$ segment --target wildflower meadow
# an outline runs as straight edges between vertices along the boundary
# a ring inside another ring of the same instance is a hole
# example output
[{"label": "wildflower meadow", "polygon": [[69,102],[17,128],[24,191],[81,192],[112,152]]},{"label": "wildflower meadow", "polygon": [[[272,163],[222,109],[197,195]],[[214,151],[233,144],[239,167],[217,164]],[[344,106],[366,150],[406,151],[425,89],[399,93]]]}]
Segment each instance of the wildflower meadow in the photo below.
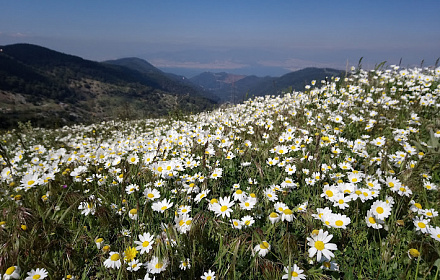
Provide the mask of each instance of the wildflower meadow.
[{"label": "wildflower meadow", "polygon": [[0,279],[313,279],[439,279],[440,259],[440,68],[404,68],[393,65],[368,71],[357,67],[344,76],[311,82],[303,92],[291,91],[278,96],[257,97],[236,105],[194,115],[130,121],[112,121],[50,129],[34,128],[29,124],[21,124],[17,129],[1,132],[0,140]]}]

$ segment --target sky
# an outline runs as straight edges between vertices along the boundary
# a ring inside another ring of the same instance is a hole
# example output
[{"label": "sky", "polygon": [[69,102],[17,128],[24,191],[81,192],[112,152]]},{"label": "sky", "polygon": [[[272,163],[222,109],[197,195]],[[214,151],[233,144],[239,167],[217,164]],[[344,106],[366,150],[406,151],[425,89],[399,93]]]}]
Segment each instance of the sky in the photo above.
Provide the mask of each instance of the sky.
[{"label": "sky", "polygon": [[401,63],[404,67],[420,65],[423,59],[425,65],[433,65],[440,56],[440,0],[399,0],[340,1],[318,0],[314,1],[272,0],[191,0],[185,1],[163,0],[139,0],[123,1],[109,0],[43,1],[0,0],[0,45],[19,43],[37,44],[58,51],[96,61],[101,61],[129,57],[138,57],[146,60],[158,68],[179,74],[193,75],[207,70],[211,71],[263,76],[268,75],[274,76],[307,67],[331,67],[339,69],[358,64],[359,59],[363,56],[363,67],[369,69],[384,61],[389,65]]}]

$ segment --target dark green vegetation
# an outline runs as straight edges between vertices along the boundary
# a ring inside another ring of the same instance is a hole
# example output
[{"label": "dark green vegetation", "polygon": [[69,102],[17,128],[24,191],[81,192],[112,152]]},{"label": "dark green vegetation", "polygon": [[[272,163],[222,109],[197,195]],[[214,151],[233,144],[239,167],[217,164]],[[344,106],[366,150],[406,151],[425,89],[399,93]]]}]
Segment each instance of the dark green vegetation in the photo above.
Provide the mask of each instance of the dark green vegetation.
[{"label": "dark green vegetation", "polygon": [[65,54],[35,45],[23,44],[1,46],[0,59],[0,128],[15,127],[18,121],[31,121],[34,125],[51,127],[80,122],[87,123],[113,119],[130,119],[162,116],[174,111],[185,112],[196,112],[213,108],[216,102],[206,97],[202,91],[192,86],[178,81],[176,77],[168,76],[152,66],[148,72],[141,69],[131,69],[120,65],[90,61],[79,57]]}]

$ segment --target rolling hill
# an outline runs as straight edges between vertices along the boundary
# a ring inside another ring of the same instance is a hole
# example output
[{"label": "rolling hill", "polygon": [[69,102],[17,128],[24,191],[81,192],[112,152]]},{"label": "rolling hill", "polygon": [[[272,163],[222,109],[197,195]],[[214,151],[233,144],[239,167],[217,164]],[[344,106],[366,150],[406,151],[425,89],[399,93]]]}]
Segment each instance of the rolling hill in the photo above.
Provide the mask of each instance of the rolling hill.
[{"label": "rolling hill", "polygon": [[164,75],[168,80],[172,80],[177,87],[171,89],[177,92],[188,90],[196,91],[200,95],[207,98],[215,101],[219,101],[219,99],[213,92],[205,90],[204,88],[199,86],[183,76],[164,72],[154,66],[145,60],[139,58],[133,57],[127,58],[120,58],[122,59],[104,61],[103,63],[112,65],[116,65],[126,67],[130,69],[135,70],[151,77],[155,77],[163,80]]},{"label": "rolling hill", "polygon": [[271,77],[243,76],[225,73],[225,72],[216,73],[206,72],[191,78],[190,81],[206,90],[210,91],[214,94],[219,97],[221,102],[228,102],[235,103],[240,102],[252,96],[277,95],[289,89],[296,90],[304,90],[304,87],[313,80],[319,81],[334,76],[340,76],[345,75],[344,71],[328,68],[306,68],[295,72],[291,72],[280,77]]},{"label": "rolling hill", "polygon": [[[147,117],[155,117],[165,115],[172,111],[195,112],[211,108],[216,104],[214,100],[207,98],[204,92],[189,84],[180,82],[166,75],[147,62],[143,62],[138,70],[121,65],[91,61],[45,48],[40,46],[28,44],[17,44],[13,45],[0,46],[0,110],[0,128],[15,127],[18,121],[31,121],[34,125],[51,127],[80,122],[86,123],[119,118],[129,119]],[[149,67],[149,71],[144,71],[145,67]]]}]

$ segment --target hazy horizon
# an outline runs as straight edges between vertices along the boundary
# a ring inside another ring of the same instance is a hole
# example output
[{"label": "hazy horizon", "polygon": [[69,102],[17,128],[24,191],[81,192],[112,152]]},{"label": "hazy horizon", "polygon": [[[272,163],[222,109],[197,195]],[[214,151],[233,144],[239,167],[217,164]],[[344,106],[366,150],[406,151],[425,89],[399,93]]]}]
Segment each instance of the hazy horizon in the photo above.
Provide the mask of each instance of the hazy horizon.
[{"label": "hazy horizon", "polygon": [[51,1],[14,1],[4,2],[0,11],[0,45],[19,43],[31,43],[92,60],[101,61],[129,57],[139,57],[164,70],[171,69],[195,73],[210,70],[261,76],[293,71],[307,67],[326,67],[345,69],[347,64],[356,66],[361,56],[366,69],[385,61],[389,64],[398,64],[402,58],[402,66],[420,65],[422,60],[428,65],[433,65],[440,54],[440,1],[370,1],[366,2],[341,1],[337,2],[323,1],[272,1],[254,0],[250,1],[193,1],[189,2],[175,1],[133,1],[126,3],[119,1],[77,1],[73,2]]}]

